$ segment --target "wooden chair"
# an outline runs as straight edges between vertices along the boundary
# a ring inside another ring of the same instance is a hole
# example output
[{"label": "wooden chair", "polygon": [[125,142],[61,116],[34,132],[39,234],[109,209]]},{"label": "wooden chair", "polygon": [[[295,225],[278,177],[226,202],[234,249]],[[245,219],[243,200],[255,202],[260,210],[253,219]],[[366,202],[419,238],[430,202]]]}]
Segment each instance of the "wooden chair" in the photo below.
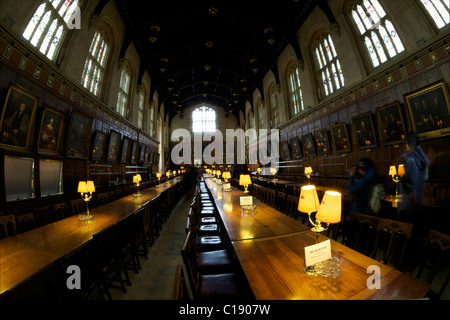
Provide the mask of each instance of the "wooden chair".
[{"label": "wooden chair", "polygon": [[285,214],[286,214],[286,200],[287,194],[284,192],[278,191],[276,196],[275,203],[275,209]]},{"label": "wooden chair", "polygon": [[64,203],[54,204],[53,206],[54,212],[55,210],[56,220],[60,220],[68,217],[71,216],[71,212],[67,203],[68,202],[62,202]]},{"label": "wooden chair", "polygon": [[176,268],[175,276],[172,294],[172,300],[190,300],[185,277],[184,274],[183,269],[181,264],[178,264]]},{"label": "wooden chair", "polygon": [[97,199],[97,206],[99,206],[104,205],[108,203],[108,193],[104,192],[106,193],[99,193],[96,195]]},{"label": "wooden chair", "polygon": [[39,227],[55,222],[57,219],[54,211],[53,206],[44,206],[46,207],[39,208],[35,210],[35,216]]},{"label": "wooden chair", "polygon": [[266,204],[273,208],[275,208],[275,204],[276,190],[274,189],[268,188],[266,191]]},{"label": "wooden chair", "polygon": [[[298,196],[291,195],[287,195],[286,202],[286,214],[292,218],[294,218],[296,221],[298,217],[299,217],[301,213],[298,210],[298,200],[299,200]],[[306,214],[303,215],[306,216]]]},{"label": "wooden chair", "polygon": [[378,218],[377,227],[377,234],[374,247],[371,256],[375,259],[392,267],[397,268],[401,268],[405,252],[412,233],[413,224],[394,220]]},{"label": "wooden chair", "polygon": [[0,216],[0,239],[13,236],[17,234],[16,222],[15,217],[14,215],[6,215],[4,216]]},{"label": "wooden chair", "polygon": [[[450,267],[448,262],[450,254],[450,235],[434,230],[430,230],[426,243],[424,253],[416,278],[420,279],[425,269],[429,269],[428,276],[426,280],[431,286],[427,296],[433,299],[440,299],[450,279]],[[444,281],[439,281],[440,289],[438,286],[438,281],[434,281],[438,275],[442,277]]]},{"label": "wooden chair", "polygon": [[[207,255],[199,259],[199,254],[206,254],[211,255],[211,252],[201,253],[197,252],[195,242],[190,231],[187,235],[181,251],[182,258],[188,275],[188,279],[190,284],[194,299],[237,299],[243,297],[244,291],[241,284],[243,283],[237,273],[228,271],[224,272],[224,270],[229,270],[229,263],[225,263],[226,261],[225,256],[217,255],[215,260]],[[209,271],[206,273],[202,271],[207,270]]]},{"label": "wooden chair", "polygon": [[85,208],[84,200],[80,198],[81,199],[75,199],[70,201],[71,211],[72,209],[72,215],[78,215],[86,211],[86,206]]},{"label": "wooden chair", "polygon": [[343,243],[347,246],[359,252],[369,256],[372,252],[374,248],[377,234],[378,217],[368,215],[360,213],[355,212],[351,212],[347,215],[347,219],[345,223]]},{"label": "wooden chair", "polygon": [[28,231],[29,231],[37,227],[37,222],[36,224],[35,216],[33,212],[29,213],[16,216],[16,221],[17,229],[18,233],[22,233]]}]

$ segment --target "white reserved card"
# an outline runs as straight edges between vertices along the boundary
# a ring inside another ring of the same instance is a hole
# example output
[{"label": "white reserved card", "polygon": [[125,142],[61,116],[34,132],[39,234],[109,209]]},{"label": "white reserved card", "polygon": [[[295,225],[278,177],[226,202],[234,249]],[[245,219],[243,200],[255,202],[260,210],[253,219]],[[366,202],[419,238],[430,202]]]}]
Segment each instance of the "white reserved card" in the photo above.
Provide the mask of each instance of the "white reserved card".
[{"label": "white reserved card", "polygon": [[324,261],[328,259],[331,259],[331,244],[330,240],[327,240],[320,243],[305,247],[305,265],[308,266],[314,265],[315,263]]},{"label": "white reserved card", "polygon": [[231,184],[229,183],[225,183],[227,184],[223,184],[223,189],[231,189]]},{"label": "white reserved card", "polygon": [[240,199],[240,205],[242,206],[253,205],[253,197],[251,196],[241,196]]}]

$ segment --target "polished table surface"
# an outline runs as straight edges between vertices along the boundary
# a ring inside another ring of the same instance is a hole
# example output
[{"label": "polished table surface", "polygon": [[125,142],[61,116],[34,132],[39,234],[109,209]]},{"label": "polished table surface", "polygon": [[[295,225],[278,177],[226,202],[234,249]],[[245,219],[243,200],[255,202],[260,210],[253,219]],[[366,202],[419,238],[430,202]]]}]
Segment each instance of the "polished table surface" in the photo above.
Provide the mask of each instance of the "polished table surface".
[{"label": "polished table surface", "polygon": [[[210,190],[227,231],[238,259],[257,300],[322,299],[346,300],[385,299],[412,299],[424,297],[429,288],[429,284],[379,262],[320,234],[318,242],[331,240],[332,257],[339,257],[341,273],[341,281],[340,290],[336,292],[313,286],[311,277],[303,272],[305,265],[305,246],[315,244],[316,233],[312,232],[309,227],[291,218],[255,199],[253,200],[257,207],[252,215],[242,215],[239,200],[240,196],[248,195],[233,187],[231,192],[224,192],[221,187],[207,177],[205,181]],[[367,272],[368,266],[379,266],[381,275],[381,289],[368,289],[367,280],[372,274]]]},{"label": "polished table surface", "polygon": [[204,180],[211,191],[214,198],[215,203],[226,230],[231,241],[268,237],[293,234],[310,229],[300,222],[292,219],[257,199],[253,198],[253,202],[256,206],[252,213],[243,215],[241,212],[240,200],[240,196],[250,196],[237,188],[231,187],[231,191],[223,191],[223,186],[215,183],[208,178]]},{"label": "polished table surface", "polygon": [[181,178],[177,177],[165,183],[141,191],[141,198],[130,195],[90,210],[91,215],[95,215],[93,221],[79,221],[77,216],[72,216],[18,235],[0,240],[0,294],[13,287],[63,256],[69,254],[91,239],[93,235],[103,230],[131,214],[165,190],[179,182]]}]

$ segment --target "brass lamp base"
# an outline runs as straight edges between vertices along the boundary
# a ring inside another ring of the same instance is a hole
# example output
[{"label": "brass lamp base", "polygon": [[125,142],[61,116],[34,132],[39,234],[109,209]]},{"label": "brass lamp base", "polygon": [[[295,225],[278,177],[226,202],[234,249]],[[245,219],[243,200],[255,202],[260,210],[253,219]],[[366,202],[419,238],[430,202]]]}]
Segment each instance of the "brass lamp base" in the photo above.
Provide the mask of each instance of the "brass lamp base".
[{"label": "brass lamp base", "polygon": [[303,270],[305,274],[312,275],[316,272],[315,271],[314,266],[306,266],[304,270]]}]

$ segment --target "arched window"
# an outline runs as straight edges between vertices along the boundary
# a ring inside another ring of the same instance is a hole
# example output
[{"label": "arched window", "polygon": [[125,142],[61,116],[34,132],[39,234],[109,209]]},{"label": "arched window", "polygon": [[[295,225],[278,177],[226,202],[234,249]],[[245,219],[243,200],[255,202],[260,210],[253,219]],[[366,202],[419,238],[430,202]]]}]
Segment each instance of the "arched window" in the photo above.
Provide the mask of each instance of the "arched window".
[{"label": "arched window", "polygon": [[128,105],[130,84],[130,69],[128,65],[128,63],[124,63],[121,74],[120,81],[118,96],[117,107],[116,111],[122,115],[124,117],[128,118],[129,114],[129,109]]},{"label": "arched window", "polygon": [[106,32],[103,30],[98,30],[95,34],[91,43],[88,56],[87,57],[84,68],[81,82],[83,86],[91,91],[95,95],[99,96],[101,92],[102,85],[103,79],[105,73],[107,58],[110,50],[110,46]]},{"label": "arched window", "polygon": [[450,23],[450,3],[446,0],[420,0],[422,4],[425,8],[435,23],[438,29],[442,29],[442,28]]},{"label": "arched window", "polygon": [[152,137],[153,136],[155,135],[154,130],[154,107],[153,102],[150,103],[149,112],[149,133]]},{"label": "arched window", "polygon": [[49,59],[53,60],[61,40],[68,29],[67,24],[71,19],[72,15],[79,9],[80,0],[43,0],[41,4],[35,12],[28,24],[23,33],[23,37],[27,40]]},{"label": "arched window", "polygon": [[138,128],[142,129],[144,120],[144,110],[145,94],[145,90],[142,88],[139,93],[139,100],[138,111],[138,115],[137,120]]},{"label": "arched window", "polygon": [[258,114],[258,127],[259,129],[263,129],[265,126],[265,112],[264,103],[260,100],[259,99],[257,104],[258,106],[257,110]]},{"label": "arched window", "polygon": [[359,31],[361,38],[365,45],[374,68],[388,60],[388,56],[391,58],[405,50],[396,30],[383,9],[378,0],[363,0],[362,4],[357,4],[352,7],[351,15]]},{"label": "arched window", "polygon": [[216,112],[212,109],[206,106],[202,106],[194,110],[192,114],[192,129],[194,133],[209,132],[216,132]]},{"label": "arched window", "polygon": [[269,99],[271,114],[271,128],[274,128],[278,126],[280,122],[279,107],[278,103],[279,91],[279,86],[275,84],[271,86],[269,95]]},{"label": "arched window", "polygon": [[289,100],[292,116],[297,114],[304,109],[300,78],[300,71],[298,66],[291,66],[289,70],[288,77]]},{"label": "arched window", "polygon": [[317,43],[315,44],[313,49],[319,76],[324,90],[325,96],[327,96],[337,90],[344,86],[344,78],[343,74],[337,54],[331,37],[328,33],[328,35],[323,35]]}]

